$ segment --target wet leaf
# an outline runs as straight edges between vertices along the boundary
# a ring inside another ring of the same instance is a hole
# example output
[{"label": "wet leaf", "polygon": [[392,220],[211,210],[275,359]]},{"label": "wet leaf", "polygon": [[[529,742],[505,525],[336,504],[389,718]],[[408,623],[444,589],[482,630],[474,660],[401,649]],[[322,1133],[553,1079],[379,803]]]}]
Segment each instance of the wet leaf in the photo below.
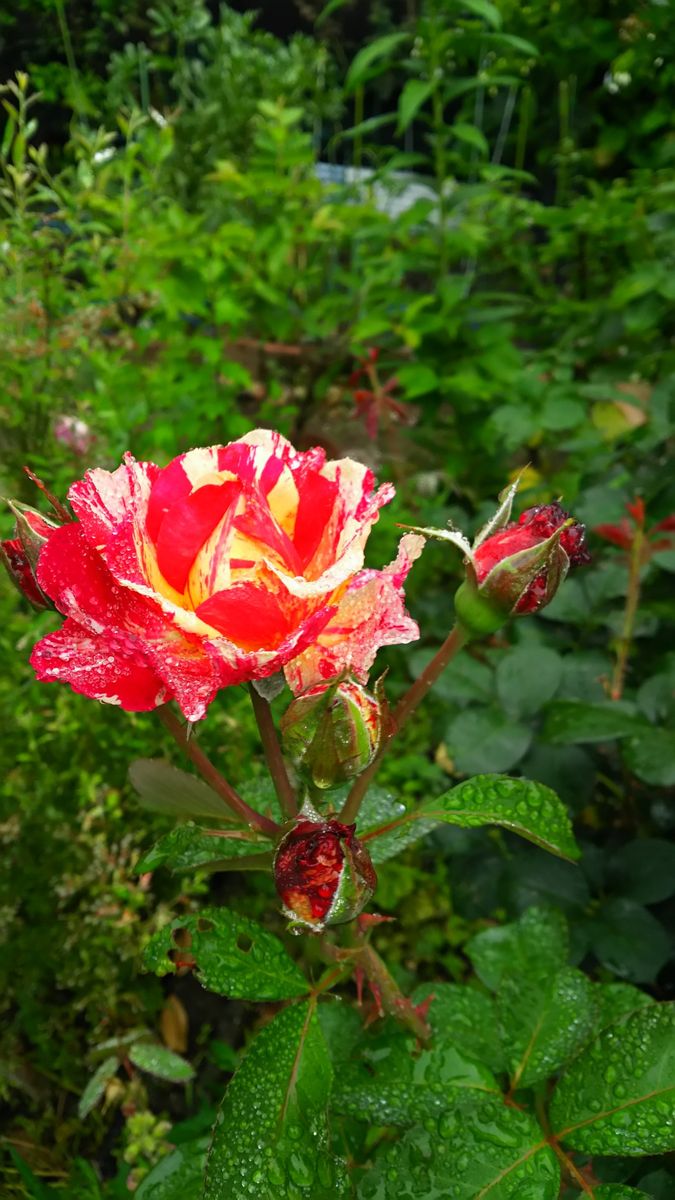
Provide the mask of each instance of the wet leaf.
[{"label": "wet leaf", "polygon": [[528,1087],[558,1071],[573,1055],[586,1040],[592,1028],[595,1013],[591,983],[581,972],[571,967],[566,967],[552,975],[547,971],[526,975],[511,973],[503,977],[496,997],[503,1043],[507,1050],[512,1089]]},{"label": "wet leaf", "polygon": [[207,907],[198,914],[189,914],[176,920],[154,935],[146,947],[143,958],[145,967],[160,976],[176,970],[176,963],[169,955],[188,963],[194,963],[197,978],[209,990],[235,998],[255,1000],[275,1000],[295,997],[308,991],[307,981],[286,951],[281,941],[253,921],[227,909]]},{"label": "wet leaf", "polygon": [[[542,1130],[528,1114],[505,1106],[502,1099],[463,1093],[454,1105],[439,1116],[434,1130],[431,1123],[412,1128],[393,1147],[382,1152],[358,1185],[357,1200],[437,1200],[450,1195],[455,1200],[557,1200],[560,1181],[559,1167],[553,1151],[545,1143]],[[447,1187],[452,1180],[452,1193]]]},{"label": "wet leaf", "polygon": [[626,737],[649,728],[641,717],[632,714],[614,703],[600,703],[590,704],[572,700],[554,701],[547,710],[543,733],[545,739],[553,744],[590,743],[608,741]]},{"label": "wet leaf", "polygon": [[210,1138],[203,1137],[196,1140],[182,1144],[159,1162],[142,1181],[134,1194],[136,1200],[201,1200],[203,1175]]},{"label": "wet leaf", "polygon": [[235,834],[244,833],[245,837],[218,837],[189,821],[172,830],[157,841],[141,858],[136,866],[136,872],[143,873],[165,866],[175,872],[203,869],[218,869],[218,865],[224,861],[257,855],[272,848],[268,840],[250,836],[248,831],[232,830]]},{"label": "wet leaf", "polygon": [[[571,826],[565,807],[553,791],[544,785],[533,781],[498,775],[479,775],[458,785],[437,798],[429,800],[416,808],[378,826],[369,828],[360,839],[367,844],[374,861],[383,861],[376,848],[379,837],[386,838],[386,857],[390,857],[412,841],[417,840],[439,824],[446,823],[466,828],[495,824],[519,834],[550,852],[573,861],[581,855],[573,837]],[[402,830],[412,830],[416,834],[400,840]]]},{"label": "wet leaf", "polygon": [[434,1038],[430,1047],[417,1054],[415,1039],[406,1032],[386,1030],[382,1033],[366,1036],[361,1047],[361,1056],[358,1062],[343,1062],[334,1086],[332,1105],[335,1111],[378,1125],[411,1125],[440,1112],[455,1102],[458,1092],[465,1089],[500,1094],[495,1078],[485,1065],[469,1058],[456,1046],[440,1038]]},{"label": "wet leaf", "polygon": [[108,1083],[115,1075],[119,1066],[119,1059],[115,1056],[110,1056],[101,1063],[88,1082],[80,1098],[78,1105],[78,1117],[83,1120],[97,1105],[104,1095]]},{"label": "wet leaf", "polygon": [[339,1200],[348,1196],[349,1190],[343,1165],[331,1155],[328,1146],[326,1111],[332,1082],[332,1067],[312,1001],[284,1009],[257,1035],[229,1085],[217,1119],[207,1164],[204,1200],[275,1200],[291,1194],[299,1200]]},{"label": "wet leaf", "polygon": [[433,999],[427,1011],[426,1019],[432,1030],[434,1041],[459,1047],[469,1057],[485,1064],[493,1071],[501,1070],[504,1064],[497,1024],[497,1016],[494,1001],[489,995],[473,987],[442,982],[421,984],[411,995],[412,1002],[418,1006],[431,995]]},{"label": "wet leaf", "polygon": [[128,1052],[129,1059],[138,1068],[162,1079],[175,1083],[186,1082],[194,1077],[194,1071],[192,1067],[186,1060],[166,1047],[154,1043],[140,1042],[133,1045]]},{"label": "wet leaf", "polygon": [[516,922],[483,930],[467,942],[466,951],[480,979],[492,990],[497,990],[503,978],[515,974],[525,977],[542,973],[555,974],[567,964],[568,952],[568,934],[565,919],[559,911],[540,908],[530,908]]},{"label": "wet leaf", "polygon": [[556,1087],[550,1109],[550,1120],[556,1136],[575,1149],[594,1154],[642,1155],[664,1153],[675,1149],[675,1003],[652,1004],[626,1016],[604,1029],[570,1066]]}]

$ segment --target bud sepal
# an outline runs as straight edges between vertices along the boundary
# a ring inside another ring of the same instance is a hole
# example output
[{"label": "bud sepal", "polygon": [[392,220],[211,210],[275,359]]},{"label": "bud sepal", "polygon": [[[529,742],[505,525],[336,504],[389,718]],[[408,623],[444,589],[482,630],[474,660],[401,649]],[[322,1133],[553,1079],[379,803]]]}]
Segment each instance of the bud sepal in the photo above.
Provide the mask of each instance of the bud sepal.
[{"label": "bud sepal", "polygon": [[356,777],[370,764],[377,753],[381,741],[384,707],[380,689],[376,686],[374,695],[358,682],[348,678],[338,678],[332,681],[318,684],[294,699],[281,719],[280,725],[284,750],[298,771],[315,787],[323,790],[337,786]]}]

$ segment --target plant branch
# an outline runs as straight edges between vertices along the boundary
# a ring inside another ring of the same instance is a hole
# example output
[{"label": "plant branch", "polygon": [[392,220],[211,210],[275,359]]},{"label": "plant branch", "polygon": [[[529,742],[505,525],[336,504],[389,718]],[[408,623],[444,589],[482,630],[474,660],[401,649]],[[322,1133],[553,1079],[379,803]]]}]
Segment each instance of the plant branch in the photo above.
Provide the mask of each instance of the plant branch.
[{"label": "plant branch", "polygon": [[428,693],[433,685],[466,641],[466,634],[457,624],[450,633],[441,647],[401,699],[393,712],[391,729],[385,734],[377,754],[369,766],[355,781],[340,816],[340,820],[346,824],[353,822],[356,818],[362,801],[393,739]]},{"label": "plant branch", "polygon": [[295,793],[290,781],[272,715],[269,701],[259,694],[252,683],[249,687],[254,712],[260,735],[268,768],[284,815],[289,818],[295,817],[298,811]]},{"label": "plant branch", "polygon": [[280,831],[280,826],[269,818],[251,808],[220,773],[196,742],[188,736],[185,728],[168,706],[164,705],[157,710],[159,717],[171,735],[210,786],[221,798],[230,810],[243,820],[249,826],[258,830],[270,839],[275,841]]}]

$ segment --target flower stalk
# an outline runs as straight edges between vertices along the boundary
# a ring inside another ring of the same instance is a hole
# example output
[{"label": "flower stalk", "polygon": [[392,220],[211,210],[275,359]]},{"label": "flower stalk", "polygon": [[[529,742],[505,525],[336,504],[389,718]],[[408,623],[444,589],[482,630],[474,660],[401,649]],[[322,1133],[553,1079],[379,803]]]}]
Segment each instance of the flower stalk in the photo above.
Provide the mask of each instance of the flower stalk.
[{"label": "flower stalk", "polygon": [[208,784],[223,800],[229,809],[245,822],[250,827],[258,830],[271,840],[276,840],[281,829],[277,823],[250,807],[220,773],[194,739],[189,737],[185,728],[167,705],[157,709],[161,721],[174,739],[191,761]]},{"label": "flower stalk", "polygon": [[394,738],[428,693],[436,681],[466,642],[467,636],[463,628],[456,624],[443,644],[402,698],[394,710],[390,729],[383,737],[380,749],[368,768],[357,778],[350,792],[339,819],[346,824],[355,821],[362,801],[380,765]]},{"label": "flower stalk", "polygon": [[249,688],[254,713],[262,743],[266,761],[282,811],[287,818],[291,819],[297,816],[298,808],[295,793],[290,780],[272,716],[269,701],[258,692],[252,683]]}]

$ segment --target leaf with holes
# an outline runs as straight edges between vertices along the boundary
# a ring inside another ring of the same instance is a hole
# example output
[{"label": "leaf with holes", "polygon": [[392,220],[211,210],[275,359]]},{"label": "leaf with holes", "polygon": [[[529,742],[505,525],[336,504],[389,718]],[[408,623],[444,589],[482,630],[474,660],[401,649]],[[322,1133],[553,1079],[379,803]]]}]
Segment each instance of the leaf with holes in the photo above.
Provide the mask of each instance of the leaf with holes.
[{"label": "leaf with holes", "polygon": [[316,1016],[315,1003],[311,1001],[284,1009],[256,1036],[227,1089],[214,1129],[212,1144],[207,1163],[204,1200],[273,1200],[292,1195],[299,1200],[344,1200],[350,1193],[343,1164],[332,1156],[328,1147],[327,1108],[332,1082],[332,1070],[326,1044]]},{"label": "leaf with holes", "polygon": [[78,1105],[78,1115],[81,1121],[92,1111],[103,1097],[108,1083],[115,1075],[119,1066],[119,1059],[115,1056],[110,1056],[101,1063],[88,1082],[80,1098]]},{"label": "leaf with holes", "polygon": [[[435,799],[431,799],[414,809],[368,829],[362,837],[375,861],[384,861],[381,857],[375,858],[378,838],[386,837],[387,858],[443,822],[469,829],[493,823],[514,832],[554,854],[574,861],[580,856],[565,807],[551,789],[535,781],[498,775],[479,775],[462,783]],[[403,830],[407,832],[405,839],[400,837]]]},{"label": "leaf with holes", "polygon": [[159,975],[174,971],[180,964],[194,966],[197,977],[206,989],[234,998],[253,1000],[277,1000],[295,997],[308,991],[308,983],[279,940],[252,920],[224,908],[205,908],[198,914],[190,914],[177,919],[152,937],[144,952],[145,967]]},{"label": "leaf with holes", "polygon": [[461,1093],[455,1105],[441,1113],[436,1122],[412,1128],[391,1148],[385,1146],[358,1184],[357,1200],[392,1200],[393,1196],[418,1200],[437,1200],[450,1195],[456,1200],[557,1200],[560,1183],[560,1172],[555,1154],[545,1142],[541,1128],[528,1114],[504,1105],[502,1097]]},{"label": "leaf with holes", "polygon": [[[172,830],[157,841],[150,849],[146,851],[136,865],[136,872],[143,873],[164,866],[175,872],[197,870],[223,870],[230,866],[238,870],[238,860],[253,857],[258,860],[261,854],[269,853],[266,862],[267,869],[271,869],[272,853],[269,841],[261,838],[247,830],[209,831],[189,822]],[[240,869],[246,869],[246,864],[242,863]]]},{"label": "leaf with holes", "polygon": [[675,1002],[651,1005],[621,1018],[603,1030],[570,1066],[555,1088],[550,1109],[551,1124],[557,1138],[573,1148],[590,1154],[625,1155],[659,1154],[675,1150]]},{"label": "leaf with holes", "polygon": [[193,1078],[194,1071],[191,1065],[179,1055],[160,1044],[147,1042],[139,1042],[130,1047],[128,1054],[129,1060],[138,1068],[164,1080],[175,1083],[186,1082]]}]

